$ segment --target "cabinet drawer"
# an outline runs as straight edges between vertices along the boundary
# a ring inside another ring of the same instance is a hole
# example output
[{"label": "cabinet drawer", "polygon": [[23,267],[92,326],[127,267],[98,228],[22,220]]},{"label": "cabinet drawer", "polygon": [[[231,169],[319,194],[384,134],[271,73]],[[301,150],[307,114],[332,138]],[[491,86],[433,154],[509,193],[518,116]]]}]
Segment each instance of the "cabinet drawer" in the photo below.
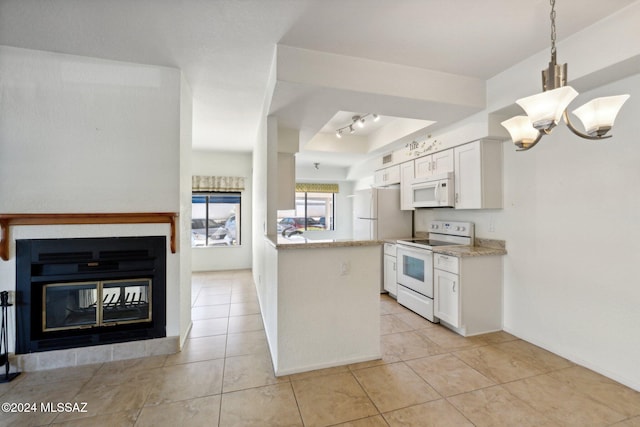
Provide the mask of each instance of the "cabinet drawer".
[{"label": "cabinet drawer", "polygon": [[434,254],[434,268],[450,272],[458,275],[459,269],[459,259],[456,257],[447,255],[439,254]]},{"label": "cabinet drawer", "polygon": [[385,255],[389,255],[395,257],[396,257],[396,245],[391,243],[385,243],[384,246],[384,253]]}]

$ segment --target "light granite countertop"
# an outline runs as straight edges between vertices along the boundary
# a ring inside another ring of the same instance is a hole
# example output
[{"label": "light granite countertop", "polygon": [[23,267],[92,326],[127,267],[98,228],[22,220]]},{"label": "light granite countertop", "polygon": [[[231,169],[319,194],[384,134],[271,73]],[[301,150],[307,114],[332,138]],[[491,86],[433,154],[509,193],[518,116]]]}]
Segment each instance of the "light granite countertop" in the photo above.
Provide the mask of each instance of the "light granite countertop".
[{"label": "light granite countertop", "polygon": [[[395,243],[397,239],[371,240],[333,239],[308,239],[302,236],[297,235],[287,238],[277,235],[270,235],[265,237],[269,243],[277,249],[305,249],[316,248],[349,247],[374,246],[386,243]],[[501,240],[483,239],[479,238],[475,240],[475,246],[457,245],[433,247],[433,252],[456,257],[473,257],[482,256],[503,255],[507,254],[505,247],[505,242]]]},{"label": "light granite countertop", "polygon": [[[437,246],[433,248],[433,252],[456,257],[471,257],[484,256],[503,255],[507,254],[506,248],[506,244],[504,240],[499,240],[480,238],[476,238],[474,246],[463,245]],[[428,233],[420,232],[416,233],[416,236],[423,238],[428,238]],[[396,243],[396,242],[387,238],[386,243]]]},{"label": "light granite countertop", "polygon": [[499,240],[480,238],[475,238],[475,246],[440,246],[433,249],[433,253],[440,253],[446,255],[458,257],[471,257],[482,256],[503,255],[507,254],[506,247],[506,242],[503,240]]},{"label": "light granite countertop", "polygon": [[458,257],[474,257],[481,256],[504,255],[508,252],[503,248],[497,248],[478,246],[473,246],[455,245],[453,246],[440,246],[433,249],[433,252],[446,255]]},{"label": "light granite countertop", "polygon": [[289,238],[282,237],[281,235],[269,235],[265,238],[271,245],[277,249],[301,249],[320,248],[343,247],[351,247],[374,246],[381,245],[385,242],[382,240],[364,240],[342,239],[308,239],[304,237],[295,235]]}]

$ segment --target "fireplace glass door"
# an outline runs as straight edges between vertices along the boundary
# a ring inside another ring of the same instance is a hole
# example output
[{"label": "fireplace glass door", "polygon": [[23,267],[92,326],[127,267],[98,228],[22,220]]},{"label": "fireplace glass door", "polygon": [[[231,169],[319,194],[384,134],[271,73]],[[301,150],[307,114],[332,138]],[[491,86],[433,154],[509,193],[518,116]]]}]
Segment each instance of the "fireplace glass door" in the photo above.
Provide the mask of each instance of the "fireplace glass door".
[{"label": "fireplace glass door", "polygon": [[118,280],[76,283],[60,283],[48,284],[43,287],[43,331],[51,331],[69,329],[78,329],[127,323],[150,322],[152,312],[150,308],[151,296],[151,279],[132,279],[130,280]]},{"label": "fireplace glass door", "polygon": [[99,282],[88,282],[84,283],[66,283],[45,285],[43,292],[44,303],[43,306],[43,330],[46,331],[68,329],[85,328],[97,326],[98,322],[97,313],[97,304],[98,298]]},{"label": "fireplace glass door", "polygon": [[135,279],[137,280],[114,281],[103,281],[102,288],[103,301],[102,308],[102,323],[106,325],[129,322],[150,321],[151,319],[150,303],[151,299],[151,281],[147,279]]}]

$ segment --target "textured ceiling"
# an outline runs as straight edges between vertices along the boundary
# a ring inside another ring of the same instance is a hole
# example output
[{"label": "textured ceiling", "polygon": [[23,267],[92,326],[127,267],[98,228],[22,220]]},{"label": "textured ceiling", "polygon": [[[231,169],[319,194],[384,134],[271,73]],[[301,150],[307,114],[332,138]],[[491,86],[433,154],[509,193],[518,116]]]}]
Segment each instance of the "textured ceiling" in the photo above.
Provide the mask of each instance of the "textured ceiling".
[{"label": "textured ceiling", "polygon": [[[255,140],[267,90],[267,83],[275,46],[279,43],[291,46],[359,57],[486,79],[549,45],[549,2],[541,0],[393,0],[114,0],[1,0],[0,5],[0,44],[12,46],[132,62],[181,68],[191,87],[194,99],[193,122],[193,145],[195,149],[251,150]],[[557,0],[558,40],[562,39],[634,2],[629,0]]]}]

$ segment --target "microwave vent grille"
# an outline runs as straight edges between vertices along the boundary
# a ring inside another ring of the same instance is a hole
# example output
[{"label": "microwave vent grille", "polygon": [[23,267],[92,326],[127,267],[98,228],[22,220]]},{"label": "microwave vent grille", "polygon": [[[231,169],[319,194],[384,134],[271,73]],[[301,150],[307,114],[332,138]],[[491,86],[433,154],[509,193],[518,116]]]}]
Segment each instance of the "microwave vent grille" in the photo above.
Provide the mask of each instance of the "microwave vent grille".
[{"label": "microwave vent grille", "polygon": [[382,164],[387,164],[392,162],[392,154],[388,154],[382,158]]}]

